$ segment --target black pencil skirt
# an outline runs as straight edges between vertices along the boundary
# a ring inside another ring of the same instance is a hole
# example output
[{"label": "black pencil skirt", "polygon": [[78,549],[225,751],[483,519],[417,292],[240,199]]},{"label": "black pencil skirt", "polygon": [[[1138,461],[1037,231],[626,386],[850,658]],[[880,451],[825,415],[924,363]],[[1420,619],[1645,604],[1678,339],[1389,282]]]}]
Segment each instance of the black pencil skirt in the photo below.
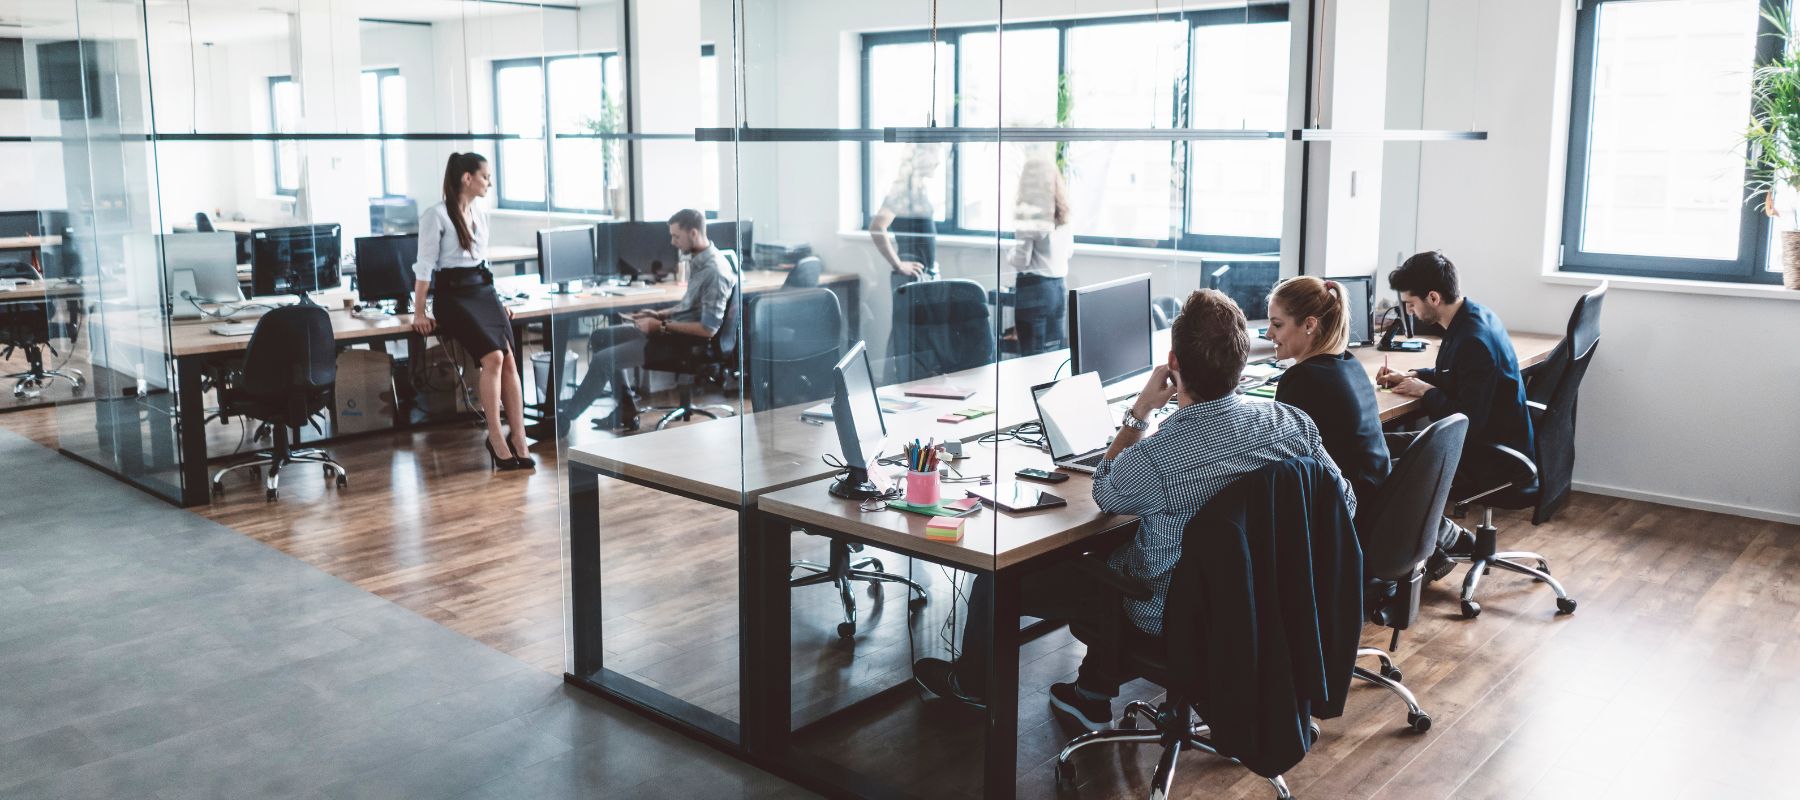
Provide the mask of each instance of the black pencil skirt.
[{"label": "black pencil skirt", "polygon": [[435,277],[434,316],[440,328],[440,338],[449,337],[476,359],[496,351],[516,352],[509,315],[494,288],[491,275],[485,267],[439,269]]}]

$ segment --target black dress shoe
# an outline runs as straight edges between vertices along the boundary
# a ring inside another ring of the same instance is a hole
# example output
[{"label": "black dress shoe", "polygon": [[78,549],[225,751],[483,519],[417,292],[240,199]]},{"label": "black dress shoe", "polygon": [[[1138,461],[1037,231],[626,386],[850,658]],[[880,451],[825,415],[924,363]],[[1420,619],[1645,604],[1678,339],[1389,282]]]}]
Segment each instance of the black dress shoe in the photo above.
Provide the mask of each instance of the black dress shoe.
[{"label": "black dress shoe", "polygon": [[491,445],[491,441],[484,439],[484,445],[490,457],[492,469],[502,471],[512,471],[528,468],[516,459],[511,457],[505,458],[500,457]]},{"label": "black dress shoe", "polygon": [[535,461],[529,454],[528,450],[522,454],[516,447],[515,449],[509,439],[508,445],[509,449],[513,456],[513,459],[520,467],[528,469],[534,469],[536,465]]},{"label": "black dress shoe", "polygon": [[641,428],[637,415],[624,417],[616,410],[603,417],[594,419],[591,424],[594,429],[604,431],[629,432],[636,432]]},{"label": "black dress shoe", "polygon": [[921,658],[914,662],[914,679],[921,687],[936,696],[976,707],[984,707],[983,697],[968,693],[961,687],[956,675],[955,665],[942,659],[932,658]]}]

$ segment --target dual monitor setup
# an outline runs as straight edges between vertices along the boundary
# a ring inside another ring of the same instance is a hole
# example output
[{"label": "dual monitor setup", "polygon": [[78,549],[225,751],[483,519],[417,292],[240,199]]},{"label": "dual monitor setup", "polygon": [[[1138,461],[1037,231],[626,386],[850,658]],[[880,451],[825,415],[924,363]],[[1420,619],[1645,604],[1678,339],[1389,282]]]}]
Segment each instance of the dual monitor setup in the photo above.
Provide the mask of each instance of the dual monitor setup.
[{"label": "dual monitor setup", "polygon": [[[538,230],[538,262],[542,283],[556,285],[555,293],[571,293],[572,285],[584,282],[599,284],[627,284],[640,279],[653,283],[673,274],[680,257],[671,241],[667,223],[652,221],[620,221]],[[742,255],[753,251],[751,221],[714,221],[707,224],[707,238],[723,249],[737,248]],[[743,268],[750,269],[754,266],[745,260]]]},{"label": "dual monitor setup", "polygon": [[[177,317],[197,316],[199,303],[235,303],[244,300],[238,280],[238,246],[235,234],[228,232],[195,232],[136,238],[135,256],[145,264],[156,264],[159,249],[166,281],[163,290]],[[341,228],[336,223],[255,230],[252,235],[251,292],[252,296],[300,295],[340,287]],[[152,279],[157,273],[154,269],[133,269],[132,273]],[[146,284],[145,291],[153,294],[156,290]]]},{"label": "dual monitor setup", "polygon": [[[1143,274],[1069,290],[1068,307],[1070,378],[1033,389],[1057,465],[1080,469],[1097,454],[1081,442],[1094,437],[1077,435],[1082,422],[1110,418],[1106,411],[1106,399],[1130,388],[1127,382],[1151,372],[1158,362],[1154,347],[1151,276]],[[868,468],[877,461],[886,446],[887,432],[865,343],[857,342],[834,368],[835,387],[832,414],[848,473],[829,488],[833,496],[861,500],[880,495],[880,488],[869,478]],[[1365,345],[1373,342],[1371,313],[1373,276],[1331,278],[1344,286],[1350,305],[1350,345]],[[1053,425],[1049,419],[1058,402],[1072,407],[1068,425]],[[1067,400],[1053,396],[1052,388],[1066,382],[1071,386]],[[1112,425],[1106,425],[1102,438],[1110,438]]]}]

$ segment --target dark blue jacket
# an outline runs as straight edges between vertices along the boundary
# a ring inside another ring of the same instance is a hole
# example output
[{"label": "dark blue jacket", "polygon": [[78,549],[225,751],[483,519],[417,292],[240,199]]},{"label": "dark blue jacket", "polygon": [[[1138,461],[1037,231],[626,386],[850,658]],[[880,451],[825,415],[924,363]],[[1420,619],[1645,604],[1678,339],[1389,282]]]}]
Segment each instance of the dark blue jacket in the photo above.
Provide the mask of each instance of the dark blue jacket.
[{"label": "dark blue jacket", "polygon": [[1339,483],[1317,460],[1304,457],[1277,463],[1244,476],[1210,500],[1183,531],[1183,554],[1173,574],[1163,618],[1172,691],[1188,699],[1211,728],[1211,738],[1221,754],[1237,759],[1253,772],[1266,777],[1280,775],[1298,763],[1310,747],[1309,718],[1333,718],[1342,714],[1362,627],[1362,555]]},{"label": "dark blue jacket", "polygon": [[1437,355],[1435,369],[1418,369],[1418,377],[1435,387],[1422,398],[1428,415],[1436,420],[1459,412],[1470,418],[1462,465],[1458,472],[1458,485],[1471,489],[1490,488],[1489,460],[1483,451],[1485,445],[1500,444],[1534,459],[1532,426],[1517,358],[1503,324],[1488,308],[1468,299],[1448,325]]}]

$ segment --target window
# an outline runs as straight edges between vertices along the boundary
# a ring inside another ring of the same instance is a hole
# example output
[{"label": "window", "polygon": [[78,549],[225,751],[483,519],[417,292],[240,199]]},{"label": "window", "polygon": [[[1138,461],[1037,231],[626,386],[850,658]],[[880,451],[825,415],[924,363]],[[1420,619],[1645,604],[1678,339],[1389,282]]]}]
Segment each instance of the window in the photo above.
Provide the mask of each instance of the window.
[{"label": "window", "polygon": [[[998,34],[992,26],[939,30],[937,44],[936,124],[975,127],[1170,128],[1187,127],[1280,130],[1286,127],[1289,28],[1286,3],[1242,9],[1017,24]],[[1064,165],[1078,241],[1236,253],[1274,252],[1280,248],[1286,147],[1280,139],[1266,142],[1174,142],[964,143],[950,146],[942,159],[947,166],[927,175],[923,193],[934,205],[940,233],[986,235],[1013,231],[1019,179],[1027,161],[1052,158]],[[933,103],[931,38],[927,30],[863,36],[863,126],[926,126]],[[864,224],[892,192],[911,149],[895,144],[864,145]]]},{"label": "window", "polygon": [[1663,0],[1654,4],[1591,0],[1579,11],[1564,228],[1562,270],[1742,282],[1775,282],[1779,275],[1771,269],[1771,227],[1759,204],[1750,203],[1743,134],[1751,109],[1751,74],[1756,62],[1777,53],[1782,42],[1760,15],[1759,0]]},{"label": "window", "polygon": [[[301,109],[299,85],[289,76],[271,76],[269,80],[269,130],[275,133],[292,133],[297,131]],[[299,141],[271,141],[272,186],[278,195],[295,196],[299,190],[301,173]]]},{"label": "window", "polygon": [[[397,69],[377,69],[363,71],[361,93],[364,132],[389,133],[406,133],[406,108],[405,81]],[[372,198],[405,196],[407,175],[403,141],[378,141],[366,142],[368,173],[368,196]]]},{"label": "window", "polygon": [[495,168],[500,207],[582,213],[613,213],[612,189],[624,185],[624,149],[619,141],[588,138],[560,138],[567,135],[625,131],[621,99],[623,74],[615,53],[599,53],[494,62],[494,101],[496,132],[522,137],[498,142]]}]

